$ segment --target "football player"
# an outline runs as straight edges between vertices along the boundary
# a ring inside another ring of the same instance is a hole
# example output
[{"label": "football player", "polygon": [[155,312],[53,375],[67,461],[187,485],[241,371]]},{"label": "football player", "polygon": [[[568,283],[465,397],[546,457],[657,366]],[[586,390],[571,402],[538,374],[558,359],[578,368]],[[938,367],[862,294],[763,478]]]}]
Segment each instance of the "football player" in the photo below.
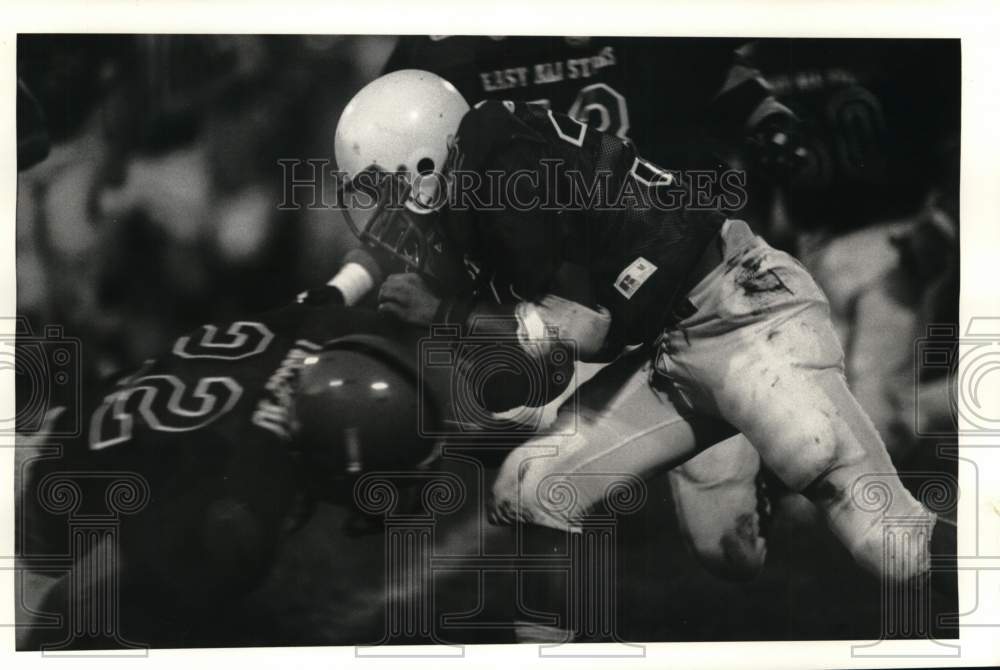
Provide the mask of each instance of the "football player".
[{"label": "football player", "polygon": [[[914,542],[894,554],[884,552],[884,534],[892,519],[923,522],[935,550],[954,548],[954,529],[940,522],[902,486],[878,433],[845,385],[841,347],[829,322],[826,299],[801,264],[755,236],[745,224],[697,201],[672,174],[641,158],[631,143],[539,105],[489,101],[470,109],[453,85],[426,71],[398,71],[368,84],[347,106],[338,125],[335,145],[339,169],[362,191],[377,173],[405,174],[412,185],[403,208],[382,197],[356,227],[363,240],[384,249],[408,248],[411,273],[389,276],[380,288],[381,309],[415,325],[488,323],[498,337],[521,342],[526,355],[546,357],[563,341],[571,341],[580,360],[608,360],[628,347],[647,346],[644,373],[669,384],[669,393],[652,384],[619,387],[608,408],[581,419],[595,430],[560,439],[558,454],[549,458],[521,458],[505,467],[494,489],[494,518],[573,532],[582,514],[602,500],[607,487],[593,474],[606,473],[608,461],[617,469],[642,474],[681,463],[721,437],[702,428],[703,417],[740,430],[786,486],[809,497],[822,511],[831,529],[864,568],[889,580],[925,577],[930,569],[928,547]],[[445,245],[465,257],[473,287],[465,291],[425,279],[430,249]],[[558,483],[574,489],[573,506],[553,498]],[[587,203],[564,194],[580,194],[583,184]]]},{"label": "football player", "polygon": [[[727,162],[750,163],[757,172],[773,177],[796,161],[796,120],[790,110],[775,99],[770,86],[751,61],[752,43],[730,37],[717,39],[525,36],[402,36],[384,70],[388,72],[409,68],[431,71],[453,84],[466,100],[509,100],[531,102],[568,115],[600,132],[636,141],[646,157],[663,166],[722,170]],[[762,536],[745,532],[756,527],[759,457],[742,436],[733,436],[718,453],[695,457],[666,473],[684,539],[709,572],[725,578],[747,578],[762,567],[766,551]],[[588,383],[606,385],[613,379],[622,384],[642,384],[649,371],[630,367],[634,380],[610,372]],[[663,91],[670,97],[667,104],[651,97],[649,91]],[[506,476],[499,481],[513,485],[514,479]],[[697,63],[698,67],[677,67],[681,63]],[[512,456],[509,465],[527,451]]]},{"label": "football player", "polygon": [[[79,581],[116,579],[128,616],[118,615],[132,641],[149,642],[186,629],[164,622],[191,622],[257,587],[269,573],[285,534],[305,524],[319,499],[353,506],[353,481],[364,472],[417,468],[434,457],[433,440],[419,436],[417,428],[441,417],[437,403],[419,401],[410,330],[384,314],[351,307],[369,291],[380,270],[365,251],[355,250],[328,285],[301,294],[293,304],[249,319],[205,325],[176,339],[169,351],[116,381],[100,398],[84,399],[82,436],[65,444],[61,454],[34,459],[21,494],[24,556],[69,556],[83,561],[81,547],[72,544],[66,516],[68,500],[83,506],[78,511],[107,513],[104,488],[120,474],[131,501],[147,500],[132,514],[121,514],[118,530],[118,564],[110,574],[78,574]],[[65,606],[91,607],[71,599],[89,596],[65,591],[78,581],[62,580],[50,590],[40,611],[62,611]],[[68,411],[52,410],[46,424],[48,432],[69,433],[75,419]],[[25,647],[34,648],[63,631],[37,626]],[[367,519],[357,509],[345,531],[362,530]],[[75,640],[74,644],[107,645],[112,639]],[[394,417],[392,422],[381,421],[371,408]]]}]

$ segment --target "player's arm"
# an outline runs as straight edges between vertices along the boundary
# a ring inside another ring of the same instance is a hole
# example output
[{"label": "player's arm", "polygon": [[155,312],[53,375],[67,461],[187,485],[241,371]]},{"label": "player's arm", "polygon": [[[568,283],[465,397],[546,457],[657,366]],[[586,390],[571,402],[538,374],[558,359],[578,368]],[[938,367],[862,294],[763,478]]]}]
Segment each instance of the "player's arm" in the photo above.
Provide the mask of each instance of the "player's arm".
[{"label": "player's arm", "polygon": [[[414,273],[389,275],[379,291],[379,311],[392,315],[404,322],[421,326],[438,325],[459,325],[463,334],[473,336],[479,341],[495,341],[505,344],[507,352],[524,357],[524,365],[513,365],[518,369],[542,370],[547,380],[560,379],[562,383],[545,383],[543,398],[530,393],[531,380],[521,375],[492,376],[487,388],[478,389],[488,409],[498,412],[525,405],[525,398],[535,398],[545,404],[561,393],[572,377],[574,361],[604,359],[611,322],[610,312],[600,306],[584,304],[583,291],[571,288],[560,290],[556,284],[553,291],[529,300],[514,298],[508,288],[484,287],[481,294],[440,297],[422,277]],[[557,274],[560,278],[572,276],[572,271],[562,270]]]},{"label": "player's arm", "polygon": [[472,195],[477,203],[487,205],[470,218],[458,218],[457,225],[474,225],[480,261],[493,275],[483,281],[476,296],[443,301],[436,322],[460,324],[480,335],[519,341],[526,357],[549,360],[556,347],[573,351],[576,360],[590,360],[603,350],[611,322],[609,311],[595,304],[589,295],[590,282],[587,270],[567,262],[565,249],[570,227],[584,224],[585,213],[566,206],[558,210],[547,205],[550,190],[558,186],[548,181],[544,162],[556,159],[567,171],[576,167],[585,150],[583,142],[564,139],[594,132],[565,116],[537,111],[510,102],[486,101],[476,106],[464,118],[458,132],[458,145],[462,153],[462,169],[483,175],[502,174],[504,187],[497,189],[491,179],[482,179]]},{"label": "player's arm", "polygon": [[[567,261],[565,248],[571,227],[587,225],[594,213],[571,205],[556,209],[539,204],[549,202],[548,189],[564,187],[562,182],[550,183],[542,165],[555,159],[563,168],[563,175],[575,170],[588,176],[596,167],[590,158],[594,152],[603,151],[608,168],[615,169],[614,179],[622,179],[635,158],[631,145],[614,138],[610,146],[602,134],[566,116],[519,104],[486,100],[465,116],[459,131],[459,145],[465,153],[464,168],[510,175],[536,170],[537,179],[510,179],[502,194],[485,189],[476,195],[481,203],[502,196],[502,208],[475,217],[486,266],[496,269],[496,274],[480,293],[481,301],[457,299],[444,305],[438,320],[495,331],[488,334],[518,339],[528,356],[545,357],[557,346],[573,350],[577,361],[607,360],[612,318],[608,310],[594,301],[589,270]],[[612,180],[610,189],[619,182]]]},{"label": "player's arm", "polygon": [[[470,305],[467,312],[456,320],[464,324],[465,332],[478,338],[517,344],[508,349],[523,357],[529,365],[516,367],[541,371],[547,381],[540,386],[544,393],[534,402],[526,400],[533,397],[531,376],[515,374],[492,377],[484,381],[489,387],[480,389],[485,406],[496,413],[524,405],[547,404],[562,393],[572,378],[575,360],[587,360],[602,350],[611,317],[605,309],[595,310],[553,294],[548,294],[535,301],[523,301],[509,306],[480,302]],[[454,313],[447,316],[456,318]]]},{"label": "player's arm", "polygon": [[598,305],[591,307],[553,293],[548,293],[537,299],[505,304],[476,299],[442,301],[437,315],[437,323],[461,325],[480,334],[494,335],[499,338],[516,339],[528,354],[534,357],[546,357],[558,346],[574,350],[577,360],[592,361],[603,351],[611,323],[611,317],[608,310]]},{"label": "player's arm", "polygon": [[606,308],[588,302],[578,283],[566,284],[566,279],[574,279],[573,268],[562,267],[557,275],[561,282],[554,285],[551,291],[531,300],[513,300],[499,301],[488,298],[460,298],[441,301],[434,322],[461,326],[464,333],[480,340],[492,340],[516,345],[506,350],[524,357],[524,365],[514,367],[541,371],[547,382],[539,387],[544,391],[535,403],[524,400],[533,397],[531,379],[523,375],[496,376],[488,380],[489,387],[480,389],[485,405],[493,411],[498,412],[524,405],[546,404],[561,394],[572,379],[575,361],[605,360],[612,317]]},{"label": "player's arm", "polygon": [[332,302],[346,306],[353,306],[362,301],[369,293],[383,282],[384,274],[378,263],[370,253],[363,249],[354,249],[346,254],[339,270],[323,287],[303,292],[298,297],[298,302],[305,303],[321,301],[325,303]]}]

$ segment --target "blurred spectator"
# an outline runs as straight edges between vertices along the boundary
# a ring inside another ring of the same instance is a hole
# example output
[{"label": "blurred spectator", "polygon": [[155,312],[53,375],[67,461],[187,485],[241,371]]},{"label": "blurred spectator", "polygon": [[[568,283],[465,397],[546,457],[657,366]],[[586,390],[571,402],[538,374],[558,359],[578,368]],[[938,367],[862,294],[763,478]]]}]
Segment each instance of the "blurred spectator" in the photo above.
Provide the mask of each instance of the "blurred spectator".
[{"label": "blurred spectator", "polygon": [[91,36],[22,36],[19,41],[19,74],[37,94],[54,147],[48,160],[20,176],[17,221],[19,310],[39,323],[60,323],[84,341],[85,363],[93,377],[103,377],[141,362],[179,333],[203,322],[266,308],[295,294],[301,285],[325,282],[346,246],[335,211],[278,211],[284,175],[277,162],[282,157],[330,158],[334,123],[354,90],[379,72],[394,42],[394,38],[217,36]]},{"label": "blurred spectator", "polygon": [[808,149],[808,162],[782,189],[786,220],[797,231],[821,231],[831,234],[910,215],[918,209],[929,190],[940,186],[945,145],[956,136],[960,118],[959,44],[956,40],[778,39],[757,41],[753,57],[774,88],[776,96],[800,116],[802,140]]},{"label": "blurred spectator", "polygon": [[914,356],[914,346],[932,324],[958,324],[958,133],[960,108],[959,47],[953,40],[759,40],[752,55],[774,86],[777,97],[797,113],[809,160],[780,188],[757,184],[751,186],[761,231],[775,243],[795,253],[811,271],[830,299],[832,314],[845,348],[847,379],[898,462],[908,461],[917,442],[915,426],[924,421],[948,421],[948,416],[917,416],[913,400],[918,382],[928,392],[947,399],[947,388],[926,384]]},{"label": "blurred spectator", "polygon": [[[957,303],[956,291],[958,247],[956,222],[932,198],[915,216],[872,226],[834,238],[804,260],[830,298],[831,314],[845,348],[847,376],[856,397],[868,413],[898,463],[906,462],[917,441],[917,424],[924,430],[948,431],[950,418],[947,379],[921,384],[921,389],[945,402],[919,404],[924,413],[918,417],[914,399],[921,373],[914,351],[917,340],[927,335],[928,326],[948,323],[949,315],[940,310],[939,303]],[[936,403],[938,411],[926,413]]]}]

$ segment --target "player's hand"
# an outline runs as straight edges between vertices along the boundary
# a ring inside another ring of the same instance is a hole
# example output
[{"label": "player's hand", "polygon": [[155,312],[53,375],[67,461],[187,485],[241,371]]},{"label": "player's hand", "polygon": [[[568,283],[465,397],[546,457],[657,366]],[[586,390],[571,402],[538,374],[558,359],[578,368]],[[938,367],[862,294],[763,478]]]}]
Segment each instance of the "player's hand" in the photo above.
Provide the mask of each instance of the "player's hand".
[{"label": "player's hand", "polygon": [[435,295],[423,277],[415,273],[389,275],[383,283],[379,292],[379,311],[392,314],[404,322],[416,325],[431,325],[434,319],[442,300]]}]

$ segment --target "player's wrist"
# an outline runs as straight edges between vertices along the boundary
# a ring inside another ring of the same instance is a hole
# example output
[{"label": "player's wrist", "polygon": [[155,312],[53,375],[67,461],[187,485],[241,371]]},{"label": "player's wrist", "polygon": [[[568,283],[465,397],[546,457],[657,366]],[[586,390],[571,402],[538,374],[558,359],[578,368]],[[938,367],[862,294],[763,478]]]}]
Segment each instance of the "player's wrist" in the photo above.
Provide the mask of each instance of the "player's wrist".
[{"label": "player's wrist", "polygon": [[297,303],[313,306],[327,306],[331,305],[346,306],[345,298],[341,290],[334,286],[329,285],[325,285],[317,288],[310,289],[299,294],[297,298]]},{"label": "player's wrist", "polygon": [[361,264],[354,262],[347,262],[327,284],[327,286],[336,289],[342,295],[344,305],[350,306],[358,303],[375,285],[375,280],[369,271]]}]

